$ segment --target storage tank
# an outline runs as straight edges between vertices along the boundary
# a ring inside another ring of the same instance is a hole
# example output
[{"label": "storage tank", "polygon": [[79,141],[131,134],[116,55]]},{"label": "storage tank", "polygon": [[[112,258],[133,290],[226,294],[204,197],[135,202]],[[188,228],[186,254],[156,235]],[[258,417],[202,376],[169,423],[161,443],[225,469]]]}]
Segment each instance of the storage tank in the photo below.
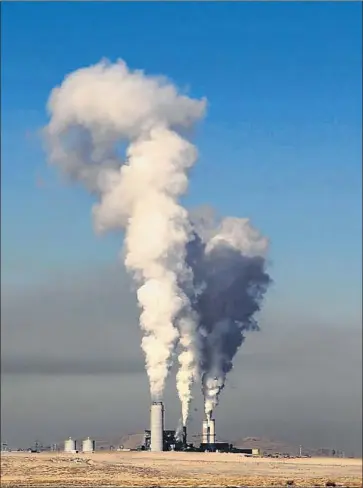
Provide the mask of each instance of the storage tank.
[{"label": "storage tank", "polygon": [[164,420],[164,407],[162,402],[153,402],[151,406],[151,427],[150,425],[151,435],[150,450],[154,452],[158,452],[163,451],[163,442]]},{"label": "storage tank", "polygon": [[89,436],[87,439],[83,440],[82,447],[82,452],[94,452],[95,450],[95,441],[90,439]]},{"label": "storage tank", "polygon": [[215,444],[216,440],[215,429],[215,421],[214,419],[210,419],[209,422],[209,443],[211,444]]},{"label": "storage tank", "polygon": [[76,441],[69,437],[64,443],[64,451],[67,452],[75,452],[76,450]]},{"label": "storage tank", "polygon": [[209,425],[208,420],[204,420],[202,426],[202,443],[204,444],[208,444],[209,442]]}]

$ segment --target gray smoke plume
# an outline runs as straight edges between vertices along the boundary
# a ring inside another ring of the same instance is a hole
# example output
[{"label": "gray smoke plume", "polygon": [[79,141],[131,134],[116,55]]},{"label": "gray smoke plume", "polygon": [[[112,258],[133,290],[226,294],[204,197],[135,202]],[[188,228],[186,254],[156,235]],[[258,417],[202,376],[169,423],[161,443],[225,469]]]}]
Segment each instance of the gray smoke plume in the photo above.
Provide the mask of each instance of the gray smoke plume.
[{"label": "gray smoke plume", "polygon": [[245,331],[259,329],[254,314],[259,311],[262,299],[271,280],[265,269],[265,257],[268,247],[268,241],[251,226],[248,219],[226,218],[216,225],[211,215],[206,219],[196,219],[194,223],[194,238],[188,245],[188,263],[193,268],[196,292],[193,305],[199,316],[199,366],[205,403],[205,411],[209,419],[218,401],[220,393],[224,387],[227,373],[232,369],[234,356],[245,339]]},{"label": "gray smoke plume", "polygon": [[[177,92],[175,86],[163,78],[146,76],[142,71],[131,71],[122,60],[113,64],[103,61],[98,64],[73,72],[65,78],[61,85],[52,91],[48,104],[50,120],[45,130],[50,162],[60,168],[62,172],[84,184],[98,199],[93,208],[94,225],[97,232],[125,228],[125,264],[138,283],[137,297],[141,309],[140,324],[144,333],[142,345],[146,358],[146,367],[149,378],[152,399],[161,399],[174,350],[180,339],[183,348],[178,379],[179,395],[183,404],[183,416],[187,415],[190,393],[185,384],[194,379],[197,368],[197,358],[193,355],[197,323],[195,314],[184,291],[191,287],[193,276],[185,261],[186,247],[192,231],[186,210],[178,204],[179,197],[186,192],[188,182],[187,173],[198,157],[194,146],[180,135],[180,131],[193,125],[205,113],[205,100],[194,100]],[[120,143],[127,145],[125,161],[119,155]]]}]

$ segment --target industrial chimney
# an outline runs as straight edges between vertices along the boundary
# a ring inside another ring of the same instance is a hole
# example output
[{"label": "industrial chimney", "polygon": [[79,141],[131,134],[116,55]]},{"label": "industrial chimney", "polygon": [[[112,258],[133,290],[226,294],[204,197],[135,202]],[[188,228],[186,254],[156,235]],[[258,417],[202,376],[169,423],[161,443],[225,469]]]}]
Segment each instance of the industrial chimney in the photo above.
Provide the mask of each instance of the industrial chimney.
[{"label": "industrial chimney", "polygon": [[215,444],[216,440],[215,429],[215,420],[213,419],[209,419],[209,444]]},{"label": "industrial chimney", "polygon": [[202,428],[202,443],[204,444],[208,444],[209,442],[209,424],[207,419],[203,421]]},{"label": "industrial chimney", "polygon": [[163,451],[163,442],[164,420],[164,407],[162,402],[153,402],[151,406],[151,427],[150,425],[151,435],[150,450],[154,452],[158,452]]},{"label": "industrial chimney", "polygon": [[182,438],[183,448],[186,448],[187,446],[187,430],[186,426],[183,426],[183,431]]}]

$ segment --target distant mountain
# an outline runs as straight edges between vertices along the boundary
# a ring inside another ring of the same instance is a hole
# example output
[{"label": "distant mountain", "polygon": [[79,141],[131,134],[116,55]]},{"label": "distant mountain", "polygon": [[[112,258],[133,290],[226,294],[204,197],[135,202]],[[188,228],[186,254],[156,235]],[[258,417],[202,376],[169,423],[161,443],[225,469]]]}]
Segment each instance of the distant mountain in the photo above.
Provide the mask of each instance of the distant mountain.
[{"label": "distant mountain", "polygon": [[126,449],[135,449],[143,444],[144,440],[144,433],[135,433],[137,434],[133,434],[125,435],[120,438],[120,442],[119,445]]},{"label": "distant mountain", "polygon": [[[286,442],[273,440],[267,438],[253,437],[245,437],[247,438],[238,439],[233,443],[236,448],[259,448],[262,453],[271,454],[279,453],[282,454],[288,454],[294,456],[300,455],[300,446],[292,445]],[[301,451],[302,455],[328,457],[332,456],[341,457],[345,456],[343,451],[326,448],[319,448],[319,449],[302,446]]]},{"label": "distant mountain", "polygon": [[299,455],[299,446],[291,445],[285,442],[273,440],[267,438],[253,437],[246,437],[237,440],[232,444],[237,448],[259,448],[261,452],[265,452],[268,454],[280,453],[284,453],[292,455]]}]

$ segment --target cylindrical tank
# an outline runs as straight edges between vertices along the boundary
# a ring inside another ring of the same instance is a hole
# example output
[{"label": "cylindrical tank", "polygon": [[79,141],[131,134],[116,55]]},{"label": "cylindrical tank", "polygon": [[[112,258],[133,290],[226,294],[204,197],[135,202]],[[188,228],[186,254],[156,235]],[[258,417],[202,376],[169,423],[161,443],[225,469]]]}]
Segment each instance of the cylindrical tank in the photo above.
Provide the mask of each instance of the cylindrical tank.
[{"label": "cylindrical tank", "polygon": [[150,450],[154,452],[158,452],[163,451],[163,442],[164,420],[164,407],[162,402],[153,402],[151,406],[151,427],[150,425],[151,435]]},{"label": "cylindrical tank", "polygon": [[208,420],[204,420],[202,426],[202,443],[204,444],[208,444],[209,442],[209,425]]},{"label": "cylindrical tank", "polygon": [[90,439],[89,436],[87,439],[83,440],[82,447],[82,452],[94,452],[95,450],[95,441]]},{"label": "cylindrical tank", "polygon": [[215,421],[214,419],[210,419],[209,422],[209,443],[211,444],[215,444],[216,440],[215,429]]},{"label": "cylindrical tank", "polygon": [[64,451],[67,452],[72,452],[76,451],[76,441],[69,437],[64,443]]}]

